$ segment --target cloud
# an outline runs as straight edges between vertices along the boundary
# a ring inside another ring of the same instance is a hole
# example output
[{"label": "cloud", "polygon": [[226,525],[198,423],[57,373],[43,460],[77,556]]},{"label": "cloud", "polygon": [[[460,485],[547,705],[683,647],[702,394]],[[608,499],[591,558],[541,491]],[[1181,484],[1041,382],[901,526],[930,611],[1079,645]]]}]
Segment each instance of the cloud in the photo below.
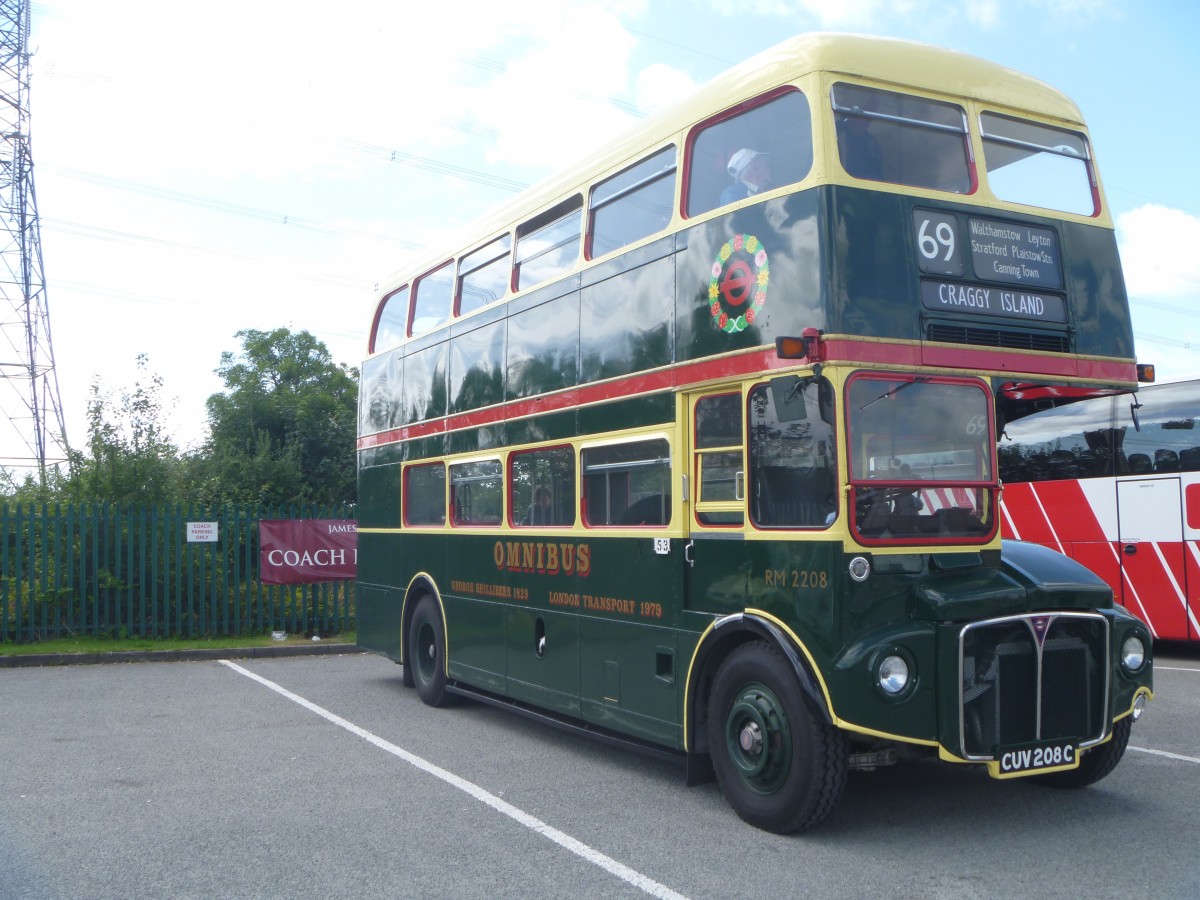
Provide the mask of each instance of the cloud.
[{"label": "cloud", "polygon": [[1200,255],[1195,251],[1200,245],[1200,218],[1183,211],[1156,204],[1148,204],[1118,215],[1116,224],[1119,246],[1128,292],[1133,297],[1171,299],[1196,297],[1200,292]]}]

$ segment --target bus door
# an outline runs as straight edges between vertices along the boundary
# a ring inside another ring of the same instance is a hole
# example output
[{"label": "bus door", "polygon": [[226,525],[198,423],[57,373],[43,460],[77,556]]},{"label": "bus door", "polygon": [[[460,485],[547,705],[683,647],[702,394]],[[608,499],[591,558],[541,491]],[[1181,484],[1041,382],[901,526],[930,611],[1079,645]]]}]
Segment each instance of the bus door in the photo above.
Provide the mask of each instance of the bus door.
[{"label": "bus door", "polygon": [[687,398],[689,468],[685,526],[688,532],[682,568],[685,611],[706,615],[740,612],[747,607],[749,574],[745,542],[747,477],[745,442],[745,401],[741,387],[736,385],[693,394]]},{"label": "bus door", "polygon": [[1188,595],[1190,636],[1192,640],[1200,640],[1200,569],[1200,472],[1193,472],[1184,476],[1183,494],[1185,555]]},{"label": "bus door", "polygon": [[[1122,577],[1123,605],[1132,610],[1144,610],[1155,637],[1163,639],[1184,640],[1197,635],[1194,629],[1194,613],[1189,615],[1182,529],[1181,480],[1177,477],[1117,480],[1118,527]],[[1189,635],[1189,617],[1193,620],[1192,629]]]}]

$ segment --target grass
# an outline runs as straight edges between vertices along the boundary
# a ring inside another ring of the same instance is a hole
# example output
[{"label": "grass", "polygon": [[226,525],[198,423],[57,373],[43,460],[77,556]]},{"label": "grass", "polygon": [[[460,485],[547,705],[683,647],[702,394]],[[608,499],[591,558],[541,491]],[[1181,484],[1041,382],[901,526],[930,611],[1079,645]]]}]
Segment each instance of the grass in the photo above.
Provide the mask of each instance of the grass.
[{"label": "grass", "polygon": [[[284,641],[276,641],[268,633],[260,635],[227,636],[207,638],[116,638],[81,636],[57,639],[25,644],[0,643],[0,656],[10,656],[44,654],[99,653],[126,651],[135,651],[245,648],[310,643],[312,639],[301,635],[288,635]],[[322,639],[329,642],[354,644],[356,634],[352,631]]]}]

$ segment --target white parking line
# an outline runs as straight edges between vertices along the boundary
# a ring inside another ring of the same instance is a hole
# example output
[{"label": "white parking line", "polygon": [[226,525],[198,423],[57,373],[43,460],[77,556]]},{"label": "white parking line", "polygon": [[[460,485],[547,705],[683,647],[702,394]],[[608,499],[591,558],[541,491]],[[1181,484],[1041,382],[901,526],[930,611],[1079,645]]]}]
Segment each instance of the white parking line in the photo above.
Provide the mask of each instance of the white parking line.
[{"label": "white parking line", "polygon": [[257,682],[306,709],[427,773],[462,791],[573,853],[648,894],[666,900],[687,900],[684,896],[637,872],[486,791],[480,787],[409,752],[322,708],[302,697],[228,660],[218,660],[221,664]]},{"label": "white parking line", "polygon": [[1169,752],[1131,745],[1128,745],[1126,749],[1164,757],[1175,760],[1200,764],[1200,758],[1183,755]]},{"label": "white parking line", "polygon": [[1154,667],[1155,671],[1184,671],[1200,673],[1200,668],[1179,667],[1165,666],[1155,664]]}]

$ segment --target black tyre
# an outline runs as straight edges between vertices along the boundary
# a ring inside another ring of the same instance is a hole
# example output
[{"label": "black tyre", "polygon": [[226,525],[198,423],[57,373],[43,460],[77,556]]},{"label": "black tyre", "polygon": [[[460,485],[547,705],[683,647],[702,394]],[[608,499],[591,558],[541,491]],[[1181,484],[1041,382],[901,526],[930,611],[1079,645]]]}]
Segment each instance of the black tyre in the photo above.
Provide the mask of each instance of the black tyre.
[{"label": "black tyre", "polygon": [[1038,776],[1033,776],[1035,782],[1045,786],[1068,789],[1087,787],[1099,781],[1112,772],[1124,755],[1131,734],[1132,720],[1129,715],[1114,723],[1112,738],[1107,742],[1085,751],[1081,754],[1079,766],[1075,769]]},{"label": "black tyre", "polygon": [[836,729],[815,717],[805,703],[796,676],[778,649],[758,640],[735,649],[717,671],[708,708],[708,733],[711,757],[721,790],[737,814],[748,823],[774,833],[787,833],[816,826],[828,816],[842,795],[847,779],[848,755],[844,739]]},{"label": "black tyre", "polygon": [[440,610],[432,595],[423,595],[418,599],[409,628],[406,665],[410,667],[415,687],[421,700],[429,706],[440,707],[448,705],[452,697],[446,692],[445,655],[445,638],[444,625]]}]

